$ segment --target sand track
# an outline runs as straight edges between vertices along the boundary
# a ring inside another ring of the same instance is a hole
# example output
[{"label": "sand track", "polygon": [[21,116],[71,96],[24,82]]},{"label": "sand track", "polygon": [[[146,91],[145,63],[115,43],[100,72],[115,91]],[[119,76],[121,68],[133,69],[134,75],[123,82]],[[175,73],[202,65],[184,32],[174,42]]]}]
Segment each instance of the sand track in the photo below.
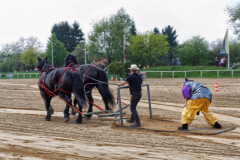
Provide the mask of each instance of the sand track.
[{"label": "sand track", "polygon": [[[1,80],[0,83],[0,159],[100,159],[201,159],[240,159],[240,110],[238,98],[239,86],[240,79],[197,79],[214,91],[214,85],[217,80],[219,88],[219,93],[213,93],[213,100],[210,109],[222,125],[235,125],[237,128],[231,131],[212,136],[199,136],[182,133],[164,133],[148,131],[125,129],[117,127],[111,128],[112,123],[117,121],[114,117],[106,118],[101,118],[94,116],[89,120],[83,119],[83,124],[79,125],[75,124],[76,116],[71,116],[69,123],[64,123],[62,114],[65,104],[56,98],[53,99],[51,103],[55,111],[50,122],[46,122],[44,119],[46,113],[43,101],[37,87],[37,80],[17,80],[13,79],[13,81]],[[182,79],[152,79],[145,82],[150,84],[152,107],[153,116],[163,119],[170,120],[176,125],[180,125],[180,120],[183,103],[181,92]],[[141,101],[138,106],[138,111],[143,125],[164,125],[168,128],[167,124],[162,121],[158,123],[150,123],[147,99],[146,88],[143,88],[143,96]],[[200,116],[196,116],[191,126],[207,126],[202,113]],[[121,91],[122,100],[126,103],[129,103],[129,91],[126,89]],[[104,106],[100,96],[96,90],[93,91],[95,103]],[[116,86],[110,86],[112,90],[116,97]],[[130,112],[128,107],[125,117],[129,117]],[[114,110],[119,109],[116,104]],[[236,91],[232,96],[232,90]]]}]

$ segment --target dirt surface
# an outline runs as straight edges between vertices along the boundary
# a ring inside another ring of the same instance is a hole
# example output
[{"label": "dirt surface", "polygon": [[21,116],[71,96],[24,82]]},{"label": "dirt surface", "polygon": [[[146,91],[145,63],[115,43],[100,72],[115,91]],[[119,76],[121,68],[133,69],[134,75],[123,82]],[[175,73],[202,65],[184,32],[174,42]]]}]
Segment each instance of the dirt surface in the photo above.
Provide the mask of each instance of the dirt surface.
[{"label": "dirt surface", "polygon": [[[51,104],[55,111],[50,121],[43,121],[46,114],[44,103],[41,97],[37,84],[37,79],[17,80],[0,80],[0,159],[14,159],[18,160],[39,159],[123,159],[240,159],[240,114],[239,97],[240,79],[192,79],[202,83],[212,91],[213,95],[213,100],[209,109],[219,120],[225,130],[235,125],[236,129],[215,135],[195,135],[183,132],[157,132],[146,130],[119,127],[120,123],[113,117],[100,118],[95,115],[89,120],[83,119],[83,124],[75,124],[75,120],[78,116],[71,116],[69,123],[64,123],[63,118],[63,112],[65,105],[60,99],[53,98]],[[142,128],[155,129],[169,131],[177,131],[177,127],[181,125],[180,122],[184,101],[181,94],[181,87],[183,83],[183,79],[149,79],[143,83],[149,83],[151,95],[153,120],[149,118],[149,111],[147,97],[147,88],[143,87],[143,96],[137,108],[141,120]],[[199,128],[205,128],[208,133],[218,131],[207,124],[201,113],[200,116],[195,116],[194,121],[189,127],[198,128],[194,131],[199,131]],[[104,109],[104,105],[98,91],[93,91],[94,102]],[[129,104],[130,97],[128,89],[122,89],[121,92],[122,101]],[[117,87],[112,85],[110,87],[116,98]],[[130,117],[130,111],[128,107],[125,111],[124,118]],[[219,92],[213,92],[217,81]],[[129,126],[125,118],[124,120],[124,126]],[[118,110],[118,105],[115,105],[114,111]],[[94,111],[99,111],[94,107]]]}]

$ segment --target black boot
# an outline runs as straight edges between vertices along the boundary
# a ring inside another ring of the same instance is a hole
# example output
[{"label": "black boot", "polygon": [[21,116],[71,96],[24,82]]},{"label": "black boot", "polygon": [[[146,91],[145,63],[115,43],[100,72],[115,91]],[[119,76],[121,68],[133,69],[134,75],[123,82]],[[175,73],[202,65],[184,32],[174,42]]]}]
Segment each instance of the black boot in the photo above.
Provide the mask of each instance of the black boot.
[{"label": "black boot", "polygon": [[178,130],[183,131],[187,131],[188,129],[188,124],[184,124],[180,127],[178,127]]},{"label": "black boot", "polygon": [[132,127],[141,127],[140,121],[138,121],[134,124],[129,126]]},{"label": "black boot", "polygon": [[131,118],[129,119],[125,121],[129,123],[134,123],[134,119]]},{"label": "black boot", "polygon": [[214,122],[216,123],[213,125],[214,128],[221,129],[222,127],[218,122]]}]

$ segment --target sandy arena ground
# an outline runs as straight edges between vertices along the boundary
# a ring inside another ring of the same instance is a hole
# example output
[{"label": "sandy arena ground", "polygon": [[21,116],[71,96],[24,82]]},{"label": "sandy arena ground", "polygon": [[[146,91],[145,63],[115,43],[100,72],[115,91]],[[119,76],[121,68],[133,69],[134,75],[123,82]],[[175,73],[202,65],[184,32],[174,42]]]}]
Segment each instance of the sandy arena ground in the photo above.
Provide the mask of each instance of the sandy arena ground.
[{"label": "sandy arena ground", "polygon": [[[83,119],[83,124],[75,124],[76,116],[71,116],[69,123],[64,123],[63,118],[63,111],[66,105],[60,100],[54,97],[51,103],[55,111],[51,121],[43,121],[46,114],[44,103],[37,86],[37,79],[21,80],[12,79],[12,81],[6,80],[0,80],[0,159],[33,160],[45,159],[49,160],[62,159],[122,159],[200,159],[240,159],[240,107],[239,105],[240,79],[193,79],[202,83],[213,91],[217,81],[219,92],[213,92],[213,99],[209,109],[219,120],[223,127],[236,126],[236,129],[216,135],[197,135],[179,132],[174,133],[164,132],[158,132],[118,127],[118,122],[114,117],[100,118],[95,115],[89,120]],[[150,83],[153,119],[166,120],[166,121],[151,120],[149,117],[149,110],[147,100],[147,89],[143,86],[143,97],[137,108],[143,128],[149,128],[167,130],[176,130],[180,125],[181,113],[184,101],[181,94],[181,87],[183,83],[183,79],[149,79],[143,83]],[[212,128],[206,122],[202,115],[196,116],[190,127],[207,127]],[[123,89],[121,92],[122,102],[129,103],[130,97],[128,89]],[[104,108],[104,106],[98,91],[93,90],[94,102]],[[112,85],[110,87],[116,98],[117,87]],[[124,117],[126,118],[130,116],[130,110],[128,108],[123,111],[128,113]],[[114,111],[119,108],[116,104]],[[130,124],[124,123],[125,127]],[[92,108],[97,111],[95,107]]]}]

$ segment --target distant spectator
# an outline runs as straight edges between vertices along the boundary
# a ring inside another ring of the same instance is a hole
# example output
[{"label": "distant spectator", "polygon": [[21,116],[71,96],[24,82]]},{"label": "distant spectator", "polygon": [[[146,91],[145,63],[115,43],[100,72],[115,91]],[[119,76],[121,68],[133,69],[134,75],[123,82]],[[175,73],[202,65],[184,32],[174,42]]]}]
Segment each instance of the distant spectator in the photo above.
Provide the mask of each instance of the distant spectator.
[{"label": "distant spectator", "polygon": [[223,59],[222,66],[225,67],[226,67],[226,60],[224,56]]},{"label": "distant spectator", "polygon": [[215,59],[215,66],[218,67],[219,65],[219,61],[217,57]]},{"label": "distant spectator", "polygon": [[144,66],[143,69],[146,69],[146,66]]},{"label": "distant spectator", "polygon": [[138,68],[139,68],[141,71],[142,67],[140,63]]},{"label": "distant spectator", "polygon": [[177,66],[180,66],[180,61],[178,57],[177,60]]},{"label": "distant spectator", "polygon": [[219,67],[222,67],[222,63],[223,59],[222,57],[219,64]]},{"label": "distant spectator", "polygon": [[231,68],[232,69],[236,69],[236,64],[234,62]]},{"label": "distant spectator", "polygon": [[107,67],[106,66],[104,70],[107,71]]},{"label": "distant spectator", "polygon": [[173,58],[172,60],[172,66],[174,66],[175,65],[174,60]]}]

